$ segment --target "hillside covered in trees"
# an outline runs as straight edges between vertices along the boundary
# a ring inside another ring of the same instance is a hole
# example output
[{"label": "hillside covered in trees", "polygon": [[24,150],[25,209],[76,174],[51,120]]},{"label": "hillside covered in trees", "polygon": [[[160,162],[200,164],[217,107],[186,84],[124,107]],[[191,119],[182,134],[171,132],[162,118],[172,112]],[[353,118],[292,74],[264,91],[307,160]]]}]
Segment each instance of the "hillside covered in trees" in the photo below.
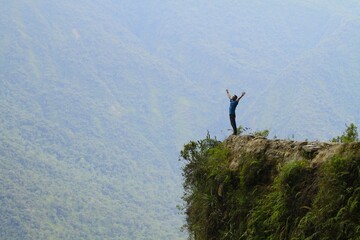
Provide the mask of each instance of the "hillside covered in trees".
[{"label": "hillside covered in trees", "polygon": [[225,89],[230,88],[232,93],[248,92],[237,111],[239,124],[252,129],[270,129],[270,137],[326,140],[334,136],[349,122],[359,125],[360,77],[359,27],[360,5],[358,1],[291,0],[253,1],[228,0],[224,1],[102,0],[33,0],[0,0],[0,239],[186,239],[186,232],[179,231],[185,220],[175,206],[181,203],[181,165],[178,161],[178,154],[183,144],[191,139],[198,139],[208,130],[221,138],[227,137],[229,125]]}]

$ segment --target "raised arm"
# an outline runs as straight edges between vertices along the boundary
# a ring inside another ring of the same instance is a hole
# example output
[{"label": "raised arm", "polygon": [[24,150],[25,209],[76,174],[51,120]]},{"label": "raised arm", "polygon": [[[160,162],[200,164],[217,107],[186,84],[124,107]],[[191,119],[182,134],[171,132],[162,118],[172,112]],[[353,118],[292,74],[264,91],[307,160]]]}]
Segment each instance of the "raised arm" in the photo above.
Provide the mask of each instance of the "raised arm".
[{"label": "raised arm", "polygon": [[227,88],[226,91],[226,92],[229,99],[231,99],[231,96]]},{"label": "raised arm", "polygon": [[241,101],[239,100],[247,93],[243,92],[242,92],[241,96],[237,99],[237,101]]}]

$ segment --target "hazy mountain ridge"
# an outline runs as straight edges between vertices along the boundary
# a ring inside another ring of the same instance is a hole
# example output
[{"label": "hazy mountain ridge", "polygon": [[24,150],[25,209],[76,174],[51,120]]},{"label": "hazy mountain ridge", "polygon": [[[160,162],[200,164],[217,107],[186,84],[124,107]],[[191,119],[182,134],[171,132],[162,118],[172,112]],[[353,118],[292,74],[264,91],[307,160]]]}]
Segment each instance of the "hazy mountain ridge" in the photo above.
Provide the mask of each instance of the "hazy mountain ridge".
[{"label": "hazy mountain ridge", "polygon": [[[274,91],[267,95],[262,96],[265,100],[264,110],[271,108],[277,113],[270,116],[276,124],[272,125],[274,129],[279,129],[281,126],[287,129],[291,126],[303,139],[317,131],[324,132],[331,130],[329,137],[337,133],[332,126],[342,126],[346,123],[359,121],[358,112],[354,107],[357,105],[352,103],[360,101],[359,97],[357,93],[360,89],[360,85],[356,83],[355,79],[359,79],[360,75],[355,66],[360,65],[359,53],[356,43],[360,43],[360,37],[357,30],[358,20],[354,19],[348,21],[322,41],[318,45],[305,55],[293,62],[277,80],[273,82],[269,89],[283,89],[283,91]],[[283,111],[292,113],[290,117],[284,116],[280,119],[274,116],[282,115]],[[269,105],[274,97],[280,99],[274,104]],[[291,105],[283,104],[288,101],[294,104]],[[281,135],[286,134],[286,131],[280,131]],[[260,99],[257,104],[264,101]]]},{"label": "hazy mountain ridge", "polygon": [[[305,2],[217,1],[180,2],[162,1],[139,2],[135,1],[36,1],[20,1],[2,2],[0,26],[4,33],[0,39],[0,82],[1,182],[1,212],[7,216],[0,226],[6,236],[14,238],[46,238],[50,236],[67,238],[118,237],[137,239],[182,238],[179,228],[182,218],[175,215],[181,189],[177,153],[183,143],[204,134],[208,130],[225,135],[228,126],[226,87],[233,93],[244,90],[248,93],[237,110],[239,124],[253,128],[271,128],[272,132],[284,137],[294,133],[297,137],[324,138],[342,128],[346,121],[358,122],[356,104],[349,104],[357,101],[359,54],[356,48],[358,42],[356,9],[360,6],[355,2],[350,5],[310,1]],[[330,78],[336,88],[327,86]],[[333,72],[339,64],[344,67]]]},{"label": "hazy mountain ridge", "polygon": [[[349,117],[354,111],[349,109],[348,114],[336,114],[350,107],[349,100],[339,103],[327,101],[334,99],[328,91],[344,97],[344,88],[333,88],[326,77],[331,74],[333,81],[356,84],[356,76],[342,76],[331,73],[338,66],[347,67],[353,72],[357,70],[359,56],[356,51],[342,52],[341,48],[335,53],[329,42],[336,41],[332,44],[343,44],[347,42],[335,40],[347,24],[357,19],[358,15],[354,9],[359,7],[357,3],[347,5],[334,2],[328,4],[313,1],[284,3],[279,1],[268,3],[252,2],[248,3],[233,3],[233,8],[229,9],[226,4],[217,3],[209,4],[203,2],[191,4],[190,11],[184,12],[180,6],[168,4],[171,11],[156,15],[161,27],[164,21],[178,27],[172,29],[147,27],[146,22],[143,28],[152,32],[152,38],[147,37],[151,34],[138,34],[142,41],[147,43],[149,51],[172,60],[172,65],[189,76],[191,81],[202,82],[213,85],[212,90],[202,85],[198,93],[207,95],[209,99],[220,99],[223,93],[219,90],[230,86],[247,90],[251,97],[244,100],[250,104],[244,107],[243,124],[253,128],[271,128],[274,134],[286,137],[290,134],[295,134],[298,138],[313,137],[325,140],[340,131],[346,122],[359,120]],[[276,119],[280,115],[285,120],[292,117],[294,113],[283,107],[283,102],[292,109],[299,108],[299,99],[304,99],[314,105],[319,101],[322,109],[333,109],[327,114],[311,111],[309,117],[314,117],[300,124],[293,122],[283,129],[284,124]],[[349,66],[340,62],[332,66],[338,55],[351,56],[355,61]],[[209,100],[207,108],[219,112],[223,111],[222,102],[213,102]],[[315,119],[327,119],[335,113],[338,119],[331,120],[326,127],[318,128],[321,123]],[[295,84],[301,84],[305,90],[310,85],[310,91],[304,90],[301,95],[297,93],[290,96],[286,94],[300,88]],[[217,128],[224,129],[223,119],[226,115],[218,119]],[[354,35],[347,39],[353,39],[354,43],[346,43],[351,48],[358,41]],[[272,102],[278,93],[283,96],[281,102]],[[150,11],[140,17],[145,19],[153,19]],[[280,84],[290,86],[283,95]],[[314,86],[323,86],[314,92]],[[170,36],[177,36],[179,40],[175,41]],[[278,114],[271,112],[279,107]],[[308,68],[312,68],[313,73],[306,72]],[[161,22],[161,16],[174,15],[166,17]],[[300,81],[298,75],[303,75]],[[353,96],[355,92],[346,95]],[[327,51],[327,55],[320,54]],[[313,98],[318,95],[320,99]]]},{"label": "hazy mountain ridge", "polygon": [[[53,236],[64,238],[110,237],[117,238],[161,238],[165,236],[172,238],[179,236],[180,218],[168,219],[175,215],[176,191],[167,195],[169,189],[175,189],[174,181],[177,177],[173,172],[162,150],[141,133],[143,117],[136,121],[138,114],[149,115],[149,111],[133,104],[133,109],[126,107],[131,100],[139,96],[139,105],[147,101],[138,93],[145,92],[139,88],[143,85],[145,89],[147,84],[134,81],[115,82],[103,75],[120,74],[116,79],[124,79],[136,73],[136,64],[143,62],[140,54],[123,47],[118,49],[120,63],[127,67],[125,72],[112,70],[119,68],[118,60],[109,47],[100,51],[95,46],[106,47],[99,39],[87,38],[86,32],[62,25],[55,21],[55,32],[49,23],[42,24],[42,18],[30,17],[46,29],[32,28],[33,24],[17,18],[13,29],[19,29],[18,35],[8,36],[14,44],[4,56],[11,60],[1,65],[4,77],[2,81],[2,119],[1,131],[4,138],[2,142],[2,164],[7,167],[2,168],[2,198],[5,203],[1,211],[6,218],[1,226],[3,238],[46,238]],[[40,10],[31,4],[26,16],[34,14]],[[100,62],[111,57],[115,63],[111,65]],[[38,36],[41,31],[47,32],[48,40],[46,35]],[[151,71],[153,63],[148,65],[146,71]],[[15,199],[17,204],[6,204]],[[153,182],[161,183],[165,178],[167,182],[160,185]],[[65,26],[66,31],[56,31]],[[35,210],[31,212],[27,211],[28,207]],[[125,92],[133,93],[124,97]],[[163,219],[167,219],[163,224],[159,224]],[[35,45],[31,45],[33,41],[38,41]],[[33,189],[39,189],[32,194]],[[132,64],[134,69],[128,68]]]}]

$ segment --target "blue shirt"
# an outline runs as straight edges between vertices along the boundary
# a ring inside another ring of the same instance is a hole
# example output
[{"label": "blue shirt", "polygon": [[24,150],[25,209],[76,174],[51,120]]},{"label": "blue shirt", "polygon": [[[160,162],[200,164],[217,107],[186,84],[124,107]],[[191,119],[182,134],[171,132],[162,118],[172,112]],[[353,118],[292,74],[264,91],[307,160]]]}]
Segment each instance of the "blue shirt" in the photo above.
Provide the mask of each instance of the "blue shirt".
[{"label": "blue shirt", "polygon": [[229,114],[231,114],[235,115],[235,110],[238,104],[238,101],[235,100],[235,101],[231,99],[230,99]]}]

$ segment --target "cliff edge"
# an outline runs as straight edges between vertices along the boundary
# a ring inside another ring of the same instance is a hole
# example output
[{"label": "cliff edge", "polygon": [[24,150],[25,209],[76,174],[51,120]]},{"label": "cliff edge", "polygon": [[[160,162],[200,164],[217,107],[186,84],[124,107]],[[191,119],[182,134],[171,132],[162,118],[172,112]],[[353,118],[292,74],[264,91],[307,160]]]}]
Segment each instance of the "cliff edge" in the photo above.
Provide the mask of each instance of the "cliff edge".
[{"label": "cliff edge", "polygon": [[360,143],[302,142],[286,140],[272,140],[251,136],[231,136],[223,142],[208,138],[185,145],[181,153],[182,159],[186,161],[184,168],[184,211],[186,215],[186,227],[192,239],[351,239],[360,239]]},{"label": "cliff edge", "polygon": [[299,141],[283,140],[279,139],[271,140],[261,137],[257,137],[249,135],[245,136],[236,136],[232,135],[224,141],[224,145],[230,150],[231,160],[230,168],[235,169],[238,167],[239,163],[244,155],[251,155],[258,158],[265,158],[271,161],[277,161],[278,163],[282,163],[300,160],[308,160],[312,163],[321,163],[333,157],[334,155],[347,153],[348,154],[360,154],[360,142],[343,144],[330,142],[323,142],[315,141],[311,142],[305,141]]}]

